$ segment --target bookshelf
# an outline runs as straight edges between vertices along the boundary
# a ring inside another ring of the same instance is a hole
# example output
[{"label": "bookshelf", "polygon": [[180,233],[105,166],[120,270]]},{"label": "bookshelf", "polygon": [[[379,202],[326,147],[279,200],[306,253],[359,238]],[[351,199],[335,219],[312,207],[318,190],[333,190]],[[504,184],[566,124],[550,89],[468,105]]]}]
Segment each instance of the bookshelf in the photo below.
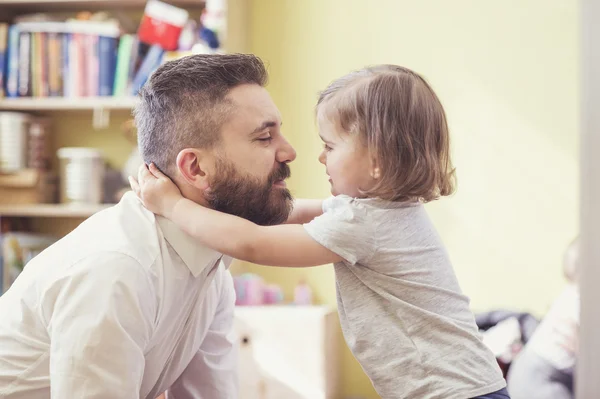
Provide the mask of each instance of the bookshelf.
[{"label": "bookshelf", "polygon": [[37,205],[0,205],[0,215],[7,217],[29,217],[52,218],[86,218],[98,212],[111,206],[111,204],[89,205],[51,204],[41,204]]},{"label": "bookshelf", "polygon": [[[126,96],[60,97],[30,97],[0,98],[0,112],[24,112],[49,118],[52,122],[52,152],[62,147],[79,146],[89,146],[99,148],[107,154],[112,166],[118,169],[124,165],[130,152],[132,144],[123,137],[123,127],[130,117],[130,113],[137,102],[136,96]],[[107,11],[119,19],[123,18],[137,26],[146,4],[146,0],[0,0],[0,22],[13,22],[14,17],[36,13],[48,13],[59,16],[72,15],[84,11]],[[64,235],[82,220],[111,205],[104,204],[84,206],[75,206],[63,204],[5,204],[0,201],[0,221],[8,218],[29,219],[34,232],[55,233],[59,236]],[[248,45],[248,20],[250,0],[225,0],[227,5],[226,29],[218,34],[224,49],[229,52],[246,52]],[[160,0],[164,2],[188,10],[191,19],[197,20],[205,5],[205,0]],[[56,159],[52,162],[56,169]]]},{"label": "bookshelf", "polygon": [[[119,12],[124,11],[141,13],[147,0],[0,0],[0,22],[7,22],[16,16],[23,14],[47,12],[68,12],[110,10]],[[251,0],[224,0],[227,6],[226,28],[222,35],[225,49],[229,52],[248,52],[248,45],[249,27],[248,18]],[[186,9],[195,15],[205,7],[205,0],[162,0],[163,2]]]},{"label": "bookshelf", "polygon": [[[64,21],[68,18],[79,17],[105,11],[118,22],[120,29],[112,34],[73,30],[39,30],[21,25],[19,30],[18,61],[23,55],[28,62],[17,62],[18,76],[29,76],[29,80],[23,87],[19,79],[16,92],[14,83],[9,97],[0,97],[0,112],[13,113],[12,118],[19,118],[18,113],[27,113],[43,122],[50,120],[50,129],[43,135],[50,159],[44,158],[50,165],[50,176],[61,175],[56,151],[64,147],[90,147],[100,151],[108,166],[106,174],[112,176],[111,190],[115,188],[115,173],[120,174],[131,158],[135,144],[131,129],[131,112],[138,100],[128,88],[117,92],[115,85],[117,72],[115,65],[112,90],[108,93],[101,88],[112,87],[106,76],[106,67],[97,65],[97,74],[77,76],[77,90],[73,89],[73,81],[67,85],[65,80],[73,78],[70,59],[84,60],[85,65],[99,61],[107,54],[112,54],[112,48],[107,51],[105,40],[101,42],[101,36],[116,40],[117,58],[110,61],[118,63],[119,45],[123,36],[135,37],[147,0],[0,0],[0,24],[15,24],[15,18],[35,14],[48,14],[51,20]],[[60,238],[71,232],[87,218],[109,207],[113,204],[87,204],[35,203],[47,199],[30,199],[39,194],[36,186],[46,181],[39,176],[21,175],[22,168],[19,173],[6,174],[0,196],[0,240],[6,232],[32,233],[31,236]],[[229,52],[247,52],[249,41],[249,0],[223,0],[226,4],[225,26],[218,34],[222,50]],[[188,11],[189,18],[197,22],[206,5],[205,0],[159,0]],[[22,129],[13,126],[8,131],[4,122],[1,136],[3,145],[22,139]],[[97,35],[97,42],[77,41],[75,57],[72,53],[71,40],[75,33],[80,37]],[[0,296],[8,285],[3,273],[12,270],[0,259]],[[30,38],[25,40],[30,51],[20,49],[23,32]],[[112,203],[118,200],[116,196],[104,198]],[[11,43],[10,29],[8,29],[6,43]],[[123,63],[131,70],[134,61]],[[94,79],[98,79],[99,89],[94,88]],[[22,74],[22,65],[30,65],[25,68],[27,75]],[[26,146],[30,158],[30,141]],[[84,51],[81,46],[94,49]],[[33,87],[34,76],[37,92]],[[98,52],[90,58],[88,54]],[[57,53],[61,62],[57,63]],[[101,76],[100,67],[105,72]],[[28,160],[27,167],[32,168]]]},{"label": "bookshelf", "polygon": [[137,97],[92,97],[72,98],[51,97],[47,98],[10,98],[0,99],[0,111],[88,111],[97,109],[130,111],[134,107],[137,102]]},{"label": "bookshelf", "polygon": [[[57,0],[0,0],[0,7],[11,9],[30,11],[38,11],[41,9],[48,11],[59,9],[64,10],[91,9],[96,8],[106,9],[127,8],[142,8],[146,4],[146,0]],[[164,2],[180,7],[185,8],[204,6],[205,0],[165,0]]]}]

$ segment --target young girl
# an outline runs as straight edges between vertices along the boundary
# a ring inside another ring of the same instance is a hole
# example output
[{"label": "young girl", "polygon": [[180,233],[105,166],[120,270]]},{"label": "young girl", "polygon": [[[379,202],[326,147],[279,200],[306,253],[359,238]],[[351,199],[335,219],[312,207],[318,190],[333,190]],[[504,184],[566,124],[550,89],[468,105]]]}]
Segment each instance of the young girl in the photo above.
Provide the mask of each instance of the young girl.
[{"label": "young girl", "polygon": [[205,245],[235,258],[263,265],[305,267],[334,263],[339,314],[345,339],[382,398],[508,398],[503,377],[493,355],[482,343],[466,296],[462,294],[446,251],[423,206],[427,202],[452,193],[454,172],[449,156],[449,136],[444,110],[433,90],[418,74],[400,66],[384,65],[357,71],[335,81],[321,94],[317,107],[317,122],[324,149],[318,160],[325,165],[333,197],[323,202],[321,215],[303,225],[258,226],[246,220],[202,207],[182,197],[177,187],[154,166],[140,168],[139,185],[132,183],[147,208],[170,219]]}]

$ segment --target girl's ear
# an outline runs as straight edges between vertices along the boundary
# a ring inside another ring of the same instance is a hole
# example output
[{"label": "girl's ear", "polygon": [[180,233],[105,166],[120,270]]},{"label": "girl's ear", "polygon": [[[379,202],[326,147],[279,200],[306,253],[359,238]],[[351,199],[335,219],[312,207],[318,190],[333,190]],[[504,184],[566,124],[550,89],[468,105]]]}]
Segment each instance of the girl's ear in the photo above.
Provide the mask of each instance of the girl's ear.
[{"label": "girl's ear", "polygon": [[371,159],[371,167],[370,174],[373,179],[377,180],[381,178],[381,169],[378,164],[377,160],[373,157]]}]

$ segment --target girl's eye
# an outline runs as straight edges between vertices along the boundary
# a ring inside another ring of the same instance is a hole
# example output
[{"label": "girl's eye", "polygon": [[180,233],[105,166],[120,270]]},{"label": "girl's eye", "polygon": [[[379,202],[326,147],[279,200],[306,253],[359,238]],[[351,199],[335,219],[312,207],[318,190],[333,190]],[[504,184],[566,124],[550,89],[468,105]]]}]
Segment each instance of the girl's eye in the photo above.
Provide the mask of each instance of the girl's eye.
[{"label": "girl's eye", "polygon": [[332,149],[329,145],[325,144],[324,146],[324,150],[326,151],[330,151]]}]

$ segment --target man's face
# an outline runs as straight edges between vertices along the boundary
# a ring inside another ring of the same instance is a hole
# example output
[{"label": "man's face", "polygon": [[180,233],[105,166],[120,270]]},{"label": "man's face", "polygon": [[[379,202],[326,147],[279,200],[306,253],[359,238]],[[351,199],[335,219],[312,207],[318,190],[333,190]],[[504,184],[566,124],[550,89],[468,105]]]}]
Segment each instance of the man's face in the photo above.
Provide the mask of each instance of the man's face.
[{"label": "man's face", "polygon": [[233,112],[229,119],[222,127],[222,141],[218,146],[214,172],[210,185],[210,190],[207,200],[213,209],[242,217],[260,225],[270,225],[282,223],[286,220],[292,208],[292,197],[284,181],[291,175],[287,164],[295,159],[296,153],[281,133],[281,117],[277,108],[265,89],[257,85],[242,85],[231,90],[227,98],[233,102]]}]

